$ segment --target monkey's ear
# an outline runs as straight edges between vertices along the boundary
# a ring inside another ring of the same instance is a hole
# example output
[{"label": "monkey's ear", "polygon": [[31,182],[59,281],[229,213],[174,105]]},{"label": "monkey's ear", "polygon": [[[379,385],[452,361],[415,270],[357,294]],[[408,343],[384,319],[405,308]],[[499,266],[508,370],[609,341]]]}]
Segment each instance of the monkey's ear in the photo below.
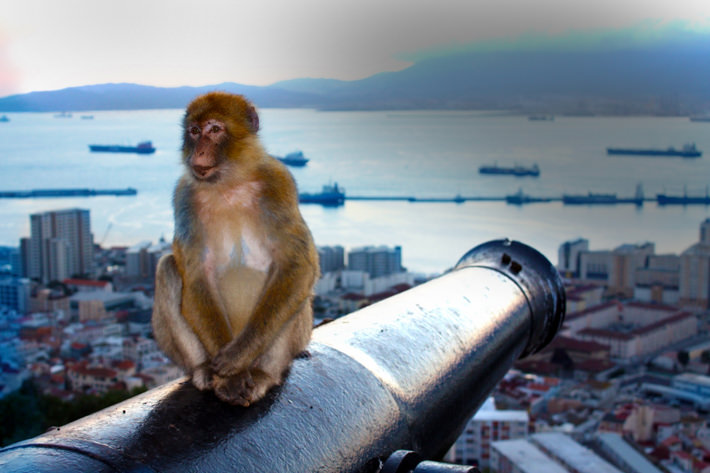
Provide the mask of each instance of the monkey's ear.
[{"label": "monkey's ear", "polygon": [[257,133],[259,130],[259,117],[257,112],[255,108],[250,105],[247,111],[247,117],[249,121],[252,133]]}]

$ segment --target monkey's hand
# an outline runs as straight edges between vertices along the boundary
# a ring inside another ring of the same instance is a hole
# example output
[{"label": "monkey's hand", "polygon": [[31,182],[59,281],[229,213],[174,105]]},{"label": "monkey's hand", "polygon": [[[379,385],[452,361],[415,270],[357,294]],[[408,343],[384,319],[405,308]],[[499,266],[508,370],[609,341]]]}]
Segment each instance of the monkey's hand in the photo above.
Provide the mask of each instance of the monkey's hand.
[{"label": "monkey's hand", "polygon": [[237,337],[220,349],[219,353],[213,358],[210,366],[213,372],[220,377],[230,377],[247,370],[253,362],[255,357],[246,355],[255,349],[247,346],[242,337]]},{"label": "monkey's hand", "polygon": [[213,384],[215,395],[221,400],[234,405],[240,405],[246,407],[260,398],[259,394],[255,390],[256,386],[249,371],[245,371],[234,376],[226,377],[214,376]]},{"label": "monkey's hand", "polygon": [[213,380],[212,371],[208,362],[205,362],[197,367],[192,374],[192,381],[195,386],[200,390],[208,390],[213,388]]}]

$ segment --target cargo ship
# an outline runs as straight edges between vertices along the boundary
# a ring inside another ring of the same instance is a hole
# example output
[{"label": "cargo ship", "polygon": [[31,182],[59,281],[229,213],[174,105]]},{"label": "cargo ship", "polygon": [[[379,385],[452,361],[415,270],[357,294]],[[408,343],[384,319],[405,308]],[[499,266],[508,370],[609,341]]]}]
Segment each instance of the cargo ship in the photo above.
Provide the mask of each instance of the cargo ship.
[{"label": "cargo ship", "polygon": [[333,185],[323,185],[321,193],[303,193],[299,194],[299,203],[308,203],[319,204],[325,206],[339,206],[344,204],[345,198],[345,190],[334,183]]},{"label": "cargo ship", "polygon": [[696,148],[695,143],[685,144],[681,149],[670,147],[666,149],[648,149],[626,148],[607,148],[607,154],[612,155],[623,155],[646,156],[669,156],[689,158],[697,158],[702,156],[702,152]]},{"label": "cargo ship", "polygon": [[506,195],[505,198],[506,203],[514,205],[520,205],[532,203],[547,202],[554,200],[546,197],[536,197],[528,195],[523,192],[522,187],[514,194]]},{"label": "cargo ship", "polygon": [[275,157],[280,161],[285,164],[290,166],[301,167],[305,166],[309,160],[308,158],[305,158],[302,151],[295,151],[290,153],[283,157]]},{"label": "cargo ship", "polygon": [[705,195],[701,195],[689,196],[685,188],[683,195],[669,195],[664,193],[656,195],[658,205],[710,205],[710,192],[706,187]]},{"label": "cargo ship", "polygon": [[133,196],[137,195],[137,190],[131,187],[123,189],[103,189],[77,188],[51,189],[39,189],[20,191],[0,191],[0,198],[54,198],[77,197],[112,196]]},{"label": "cargo ship", "polygon": [[518,177],[528,176],[537,177],[541,174],[539,168],[536,163],[530,167],[526,167],[518,165],[511,167],[506,167],[495,165],[486,165],[479,167],[479,173],[489,175],[512,175]]},{"label": "cargo ship", "polygon": [[91,152],[127,153],[148,154],[154,153],[156,150],[151,141],[146,141],[138,143],[136,146],[112,145],[97,145],[93,144],[89,146]]},{"label": "cargo ship", "polygon": [[532,115],[528,116],[528,120],[531,121],[554,121],[554,116],[552,115],[534,114],[536,115]]}]

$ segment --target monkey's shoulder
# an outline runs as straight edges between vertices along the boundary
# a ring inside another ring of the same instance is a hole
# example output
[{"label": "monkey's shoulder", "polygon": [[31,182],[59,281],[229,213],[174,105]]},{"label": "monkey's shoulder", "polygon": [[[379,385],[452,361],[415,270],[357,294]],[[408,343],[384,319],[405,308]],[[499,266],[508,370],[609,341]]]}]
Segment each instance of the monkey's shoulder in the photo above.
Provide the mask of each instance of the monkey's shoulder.
[{"label": "monkey's shoulder", "polygon": [[262,185],[264,195],[268,197],[275,193],[281,198],[297,198],[296,184],[294,178],[284,164],[274,158],[269,157],[269,159],[262,161],[258,167],[257,174],[260,178],[259,180]]}]

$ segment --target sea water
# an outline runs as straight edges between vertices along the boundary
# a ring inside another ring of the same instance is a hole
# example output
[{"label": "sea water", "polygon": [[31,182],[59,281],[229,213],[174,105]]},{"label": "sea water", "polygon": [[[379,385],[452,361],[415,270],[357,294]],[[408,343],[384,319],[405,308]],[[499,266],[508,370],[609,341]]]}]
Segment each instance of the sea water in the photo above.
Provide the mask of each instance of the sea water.
[{"label": "sea water", "polygon": [[[456,196],[502,197],[522,189],[526,194],[551,197],[592,192],[616,193],[620,197],[631,197],[640,183],[647,198],[658,193],[704,195],[710,182],[710,123],[692,122],[685,118],[647,117],[555,117],[554,121],[529,121],[526,116],[490,111],[413,111],[327,112],[299,109],[261,109],[261,137],[268,152],[280,156],[299,149],[311,160],[304,168],[290,168],[301,192],[318,192],[324,184],[337,182],[349,196],[403,196],[449,198]],[[17,246],[21,237],[29,236],[29,214],[74,207],[90,209],[94,241],[105,246],[128,246],[143,241],[171,240],[173,229],[171,198],[175,182],[180,174],[181,110],[75,112],[71,118],[57,118],[51,113],[9,113],[10,122],[0,123],[0,190],[24,190],[40,188],[137,188],[137,196],[115,197],[32,199],[0,199],[0,245]],[[649,201],[639,208],[629,204],[606,206],[566,206],[559,202],[515,206],[504,202],[426,203],[399,201],[347,201],[343,207],[331,208],[304,204],[300,207],[318,245],[402,245],[404,265],[415,272],[438,273],[455,264],[467,250],[488,240],[508,237],[532,245],[556,264],[558,246],[569,239],[588,238],[592,249],[611,249],[623,243],[655,242],[657,253],[679,253],[698,240],[699,224],[710,215],[708,206],[661,206]],[[698,159],[607,156],[606,146],[676,148],[693,141],[705,154]],[[479,165],[497,164],[503,166],[538,164],[542,173],[539,178],[479,175]],[[90,153],[88,144],[134,144],[150,139],[158,151],[151,155]]]}]

